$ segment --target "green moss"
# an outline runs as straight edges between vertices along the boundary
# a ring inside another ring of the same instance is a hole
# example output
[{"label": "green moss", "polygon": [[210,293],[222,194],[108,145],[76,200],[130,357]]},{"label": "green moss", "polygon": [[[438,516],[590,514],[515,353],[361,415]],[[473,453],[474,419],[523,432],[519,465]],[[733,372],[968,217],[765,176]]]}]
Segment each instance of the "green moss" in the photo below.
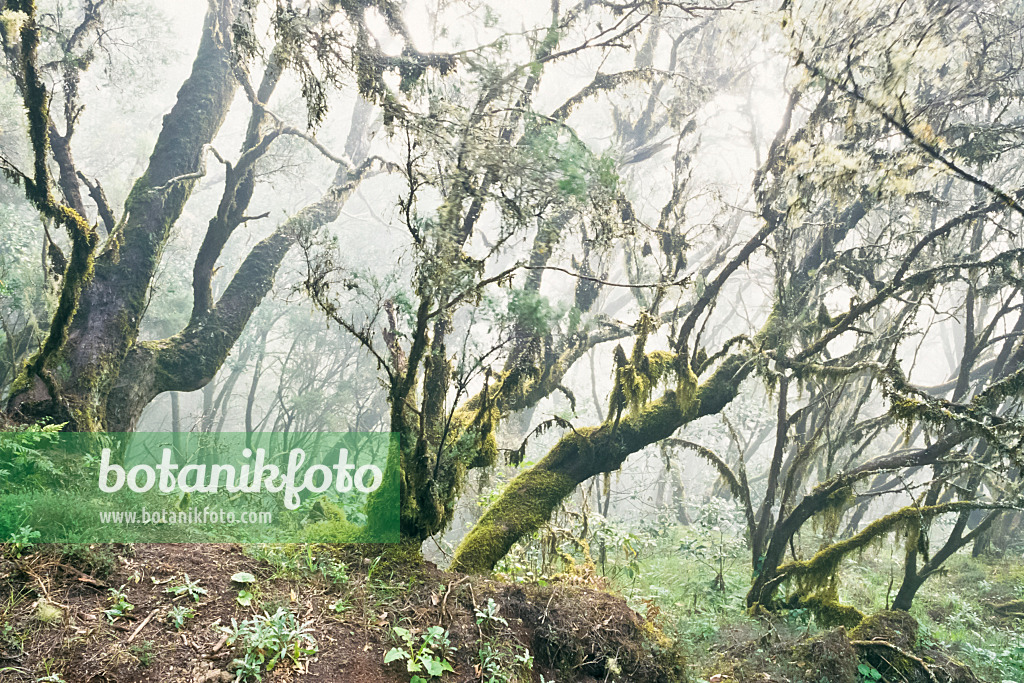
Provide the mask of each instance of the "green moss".
[{"label": "green moss", "polygon": [[877,639],[884,640],[902,649],[909,651],[913,650],[917,642],[919,627],[917,620],[907,612],[900,610],[884,610],[866,617],[850,634],[851,640],[864,640],[868,641]]},{"label": "green moss", "polygon": [[302,535],[302,542],[339,544],[364,542],[366,538],[365,530],[361,527],[343,519],[329,519],[311,524],[304,528]]},{"label": "green moss", "polygon": [[57,606],[42,599],[38,604],[34,617],[36,621],[46,625],[54,624],[62,621],[64,617],[64,612]]},{"label": "green moss", "polygon": [[452,570],[473,573],[488,572],[508,551],[516,540],[542,526],[565,497],[575,489],[577,483],[567,475],[546,470],[538,466],[522,473],[510,482],[507,489],[464,539],[457,550],[452,565]]},{"label": "green moss", "polygon": [[836,536],[844,512],[854,503],[856,498],[851,486],[846,486],[832,493],[826,500],[823,507],[812,519],[815,528],[821,533],[828,543]]},{"label": "green moss", "polygon": [[834,595],[829,592],[825,592],[798,599],[795,604],[799,607],[809,609],[814,616],[818,624],[825,628],[833,628],[841,626],[847,629],[856,628],[865,618],[863,613],[852,605],[840,603]]}]

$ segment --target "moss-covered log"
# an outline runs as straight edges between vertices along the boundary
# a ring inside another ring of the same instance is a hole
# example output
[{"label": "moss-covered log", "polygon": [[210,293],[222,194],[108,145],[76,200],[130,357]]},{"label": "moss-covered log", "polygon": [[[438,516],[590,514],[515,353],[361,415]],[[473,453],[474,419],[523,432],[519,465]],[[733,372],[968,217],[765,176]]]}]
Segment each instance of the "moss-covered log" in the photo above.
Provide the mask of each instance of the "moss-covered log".
[{"label": "moss-covered log", "polygon": [[683,425],[702,416],[717,413],[736,396],[740,384],[751,368],[742,355],[729,356],[709,378],[688,396],[685,391],[668,391],[664,395],[617,420],[614,415],[600,426],[575,430],[567,434],[535,465],[516,477],[463,540],[456,552],[452,567],[455,571],[488,572],[522,538],[539,529],[576,486],[596,475],[616,471],[631,454],[670,436]]}]

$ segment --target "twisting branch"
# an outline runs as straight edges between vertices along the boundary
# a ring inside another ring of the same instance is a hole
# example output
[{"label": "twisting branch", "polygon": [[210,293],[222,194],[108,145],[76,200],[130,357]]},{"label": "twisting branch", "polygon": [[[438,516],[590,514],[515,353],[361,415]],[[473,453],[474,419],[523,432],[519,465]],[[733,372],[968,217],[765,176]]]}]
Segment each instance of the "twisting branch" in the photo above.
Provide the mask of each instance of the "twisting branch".
[{"label": "twisting branch", "polygon": [[79,171],[77,174],[80,180],[85,184],[89,191],[90,196],[96,204],[98,213],[108,233],[112,232],[116,226],[116,219],[112,208],[98,179],[90,181],[85,174]]},{"label": "twisting branch", "polygon": [[862,92],[852,78],[845,82],[828,74],[817,65],[807,59],[805,53],[801,52],[797,54],[796,64],[804,66],[815,76],[839,88],[846,94],[873,110],[921,150],[959,177],[983,189],[1001,200],[1003,204],[1024,216],[1024,206],[1020,205],[1019,197],[1015,197],[984,179],[968,171],[947,156],[934,144],[923,139],[912,130],[905,120],[896,117],[880,104],[874,101]]}]

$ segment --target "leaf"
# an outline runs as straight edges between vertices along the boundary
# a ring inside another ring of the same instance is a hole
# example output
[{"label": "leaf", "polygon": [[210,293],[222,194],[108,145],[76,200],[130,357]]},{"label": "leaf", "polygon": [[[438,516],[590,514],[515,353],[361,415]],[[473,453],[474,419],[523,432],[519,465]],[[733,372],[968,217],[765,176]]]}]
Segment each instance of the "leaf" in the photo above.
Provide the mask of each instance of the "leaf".
[{"label": "leaf", "polygon": [[238,583],[248,584],[255,583],[256,579],[254,575],[248,572],[238,572],[231,576],[231,581]]},{"label": "leaf", "polygon": [[880,672],[876,669],[875,668],[871,668],[870,674],[871,678],[877,681],[877,680],[881,680],[882,676]]},{"label": "leaf", "polygon": [[237,603],[241,606],[246,607],[250,606],[252,602],[253,598],[253,594],[246,590],[240,590],[236,598]]},{"label": "leaf", "polygon": [[408,655],[405,651],[398,648],[393,648],[387,652],[384,657],[384,663],[388,664],[394,661],[406,658]]},{"label": "leaf", "polygon": [[872,668],[865,664],[862,663],[857,666],[858,671],[862,676],[866,676],[870,675]]},{"label": "leaf", "polygon": [[425,679],[417,675],[415,675],[411,677],[410,683],[427,683],[429,682]]},{"label": "leaf", "polygon": [[434,658],[425,658],[423,662],[425,669],[430,676],[434,677],[438,677],[442,675],[444,671],[442,664],[442,662]]}]

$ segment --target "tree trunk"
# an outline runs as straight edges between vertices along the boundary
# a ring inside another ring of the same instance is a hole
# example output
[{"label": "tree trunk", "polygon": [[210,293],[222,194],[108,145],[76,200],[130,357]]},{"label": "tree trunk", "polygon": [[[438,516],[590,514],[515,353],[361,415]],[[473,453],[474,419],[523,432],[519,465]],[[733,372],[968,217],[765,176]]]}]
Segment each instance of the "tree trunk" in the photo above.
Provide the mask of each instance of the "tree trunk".
[{"label": "tree trunk", "polygon": [[611,417],[598,427],[578,429],[566,434],[541,461],[515,478],[464,539],[456,551],[452,566],[454,571],[489,572],[517,541],[539,529],[576,486],[599,474],[616,471],[630,454],[670,436],[681,426],[702,416],[717,413],[736,396],[740,384],[750,368],[743,357],[733,356],[724,361],[711,377],[688,397],[671,391],[618,421]]},{"label": "tree trunk", "polygon": [[[23,376],[13,385],[8,408],[32,419],[46,417],[68,422],[76,430],[102,430],[112,422],[125,426],[135,421],[108,415],[107,396],[118,381],[122,365],[136,340],[161,251],[197,180],[171,180],[197,172],[206,145],[213,139],[223,122],[236,90],[230,48],[233,3],[229,1],[210,6],[204,25],[203,34],[191,74],[182,85],[173,108],[166,116],[146,172],[137,180],[125,204],[124,217],[116,231],[96,255],[91,273],[70,273],[85,282],[69,321],[55,321],[57,327],[67,326],[67,340],[43,360],[41,369],[30,376]],[[61,333],[51,325],[51,335]]]}]

